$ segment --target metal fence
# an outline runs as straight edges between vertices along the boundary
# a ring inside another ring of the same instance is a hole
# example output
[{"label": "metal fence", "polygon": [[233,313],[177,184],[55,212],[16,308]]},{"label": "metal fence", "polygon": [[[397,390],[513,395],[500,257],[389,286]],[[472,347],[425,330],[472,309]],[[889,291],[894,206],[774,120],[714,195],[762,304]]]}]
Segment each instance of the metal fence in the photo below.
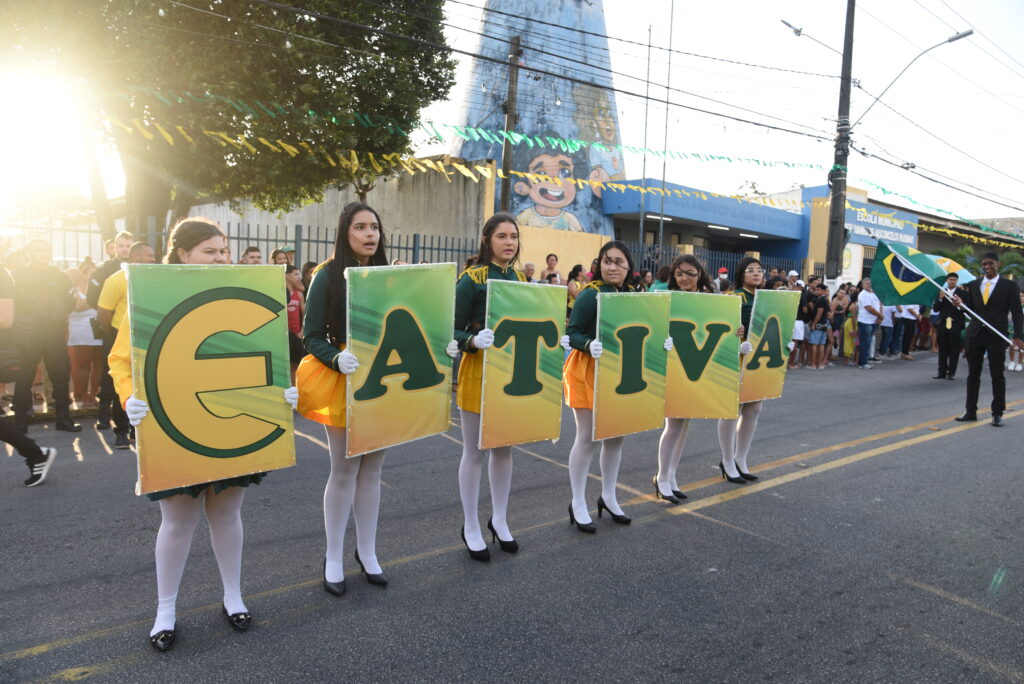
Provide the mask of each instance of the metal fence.
[{"label": "metal fence", "polygon": [[[634,257],[637,270],[646,269],[656,273],[661,266],[669,265],[684,252],[684,246],[660,246],[636,242],[626,242]],[[708,273],[713,276],[722,267],[726,268],[731,280],[738,262],[746,255],[742,253],[713,250],[694,246],[693,253],[704,265]],[[763,255],[759,258],[765,269],[777,268],[781,271],[786,272],[793,270],[801,271],[801,264],[799,260],[778,258],[771,256]]]}]

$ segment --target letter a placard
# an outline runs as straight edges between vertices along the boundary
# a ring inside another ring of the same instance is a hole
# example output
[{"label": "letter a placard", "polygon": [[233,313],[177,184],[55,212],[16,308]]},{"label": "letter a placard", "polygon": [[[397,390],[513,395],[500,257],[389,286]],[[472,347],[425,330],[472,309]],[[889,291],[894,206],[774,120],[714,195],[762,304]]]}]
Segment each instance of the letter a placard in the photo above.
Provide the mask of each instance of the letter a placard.
[{"label": "letter a placard", "polygon": [[739,298],[710,294],[673,291],[671,297],[669,332],[674,341],[674,350],[668,353],[668,360],[665,416],[672,418],[736,418],[738,414],[740,381],[739,347],[740,341],[736,333],[741,321]]},{"label": "letter a placard", "polygon": [[792,339],[792,333],[799,303],[800,293],[782,290],[756,290],[747,338],[754,350],[741,360],[741,378],[740,403],[781,397],[789,355],[788,346]]},{"label": "letter a placard", "polygon": [[599,440],[658,428],[663,424],[667,357],[664,345],[668,332],[670,298],[668,293],[603,293],[598,295],[598,314],[597,333],[604,352],[595,365],[593,440]]},{"label": "letter a placard", "polygon": [[346,377],[347,456],[352,457],[444,432],[448,429],[451,399],[452,361],[445,352],[446,345],[453,339],[455,263],[347,268],[346,337],[349,349],[361,363],[357,371]]},{"label": "letter a placard", "polygon": [[558,341],[564,333],[567,288],[558,286],[541,286],[518,282],[490,280],[488,284],[486,324],[495,334],[494,344],[484,352],[481,418],[479,448],[484,449],[547,440],[557,440],[560,434],[563,351]]},{"label": "letter a placard", "polygon": [[139,493],[151,493],[287,467],[295,464],[292,409],[283,400],[283,392],[290,384],[287,345],[287,313],[279,266],[218,266],[134,264],[127,266],[128,304],[134,394],[149,404],[150,411],[138,428]]}]

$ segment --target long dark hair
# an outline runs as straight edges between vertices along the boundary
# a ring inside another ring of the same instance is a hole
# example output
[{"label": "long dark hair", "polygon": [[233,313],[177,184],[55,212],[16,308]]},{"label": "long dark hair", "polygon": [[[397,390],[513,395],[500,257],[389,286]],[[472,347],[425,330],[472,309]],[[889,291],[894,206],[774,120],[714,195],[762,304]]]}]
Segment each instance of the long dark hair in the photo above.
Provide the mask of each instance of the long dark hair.
[{"label": "long dark hair", "polygon": [[[517,221],[511,214],[503,213],[496,213],[486,220],[482,230],[480,243],[476,261],[476,265],[489,265],[493,258],[493,253],[491,247],[491,239],[498,226],[506,222],[510,223],[515,226],[518,235],[519,229]],[[517,262],[519,258],[521,245],[520,245],[512,259],[510,264]]]},{"label": "long dark hair", "polygon": [[345,206],[340,214],[333,256],[316,270],[327,270],[328,286],[326,331],[330,340],[336,344],[344,338],[344,332],[341,328],[341,310],[344,305],[342,294],[344,271],[351,266],[358,266],[359,262],[352,252],[349,241],[349,229],[356,214],[363,211],[370,211],[374,216],[379,228],[379,239],[376,251],[368,260],[368,266],[385,266],[389,263],[386,252],[386,242],[384,229],[378,212],[367,204],[359,202],[353,202]]},{"label": "long dark hair", "polygon": [[177,253],[179,248],[188,253],[199,244],[213,237],[226,237],[224,233],[216,223],[209,219],[202,217],[193,217],[179,220],[173,227],[168,241],[167,252],[164,258],[164,263],[171,264],[178,264],[183,263]]},{"label": "long dark hair", "polygon": [[702,263],[694,255],[688,254],[683,254],[676,258],[671,266],[671,271],[668,281],[668,290],[678,290],[679,287],[675,277],[675,271],[685,264],[695,267],[698,271],[698,275],[696,287],[698,292],[703,292],[707,293],[713,291],[711,280]]},{"label": "long dark hair", "polygon": [[634,271],[634,262],[630,251],[624,242],[617,240],[612,240],[607,242],[602,246],[596,259],[597,265],[597,269],[594,273],[595,279],[605,282],[601,269],[603,260],[609,250],[614,248],[620,250],[625,256],[628,263],[626,277],[621,288],[624,289],[627,287]]},{"label": "long dark hair", "polygon": [[[737,264],[734,274],[733,289],[739,290],[744,288],[745,280],[745,271],[750,265],[755,263],[763,267],[759,259],[749,256],[745,256]],[[762,281],[759,289],[765,288],[766,280],[762,274]]]},{"label": "long dark hair", "polygon": [[567,281],[571,281],[577,279],[583,271],[583,266],[580,264],[576,264],[570,271],[567,278]]}]

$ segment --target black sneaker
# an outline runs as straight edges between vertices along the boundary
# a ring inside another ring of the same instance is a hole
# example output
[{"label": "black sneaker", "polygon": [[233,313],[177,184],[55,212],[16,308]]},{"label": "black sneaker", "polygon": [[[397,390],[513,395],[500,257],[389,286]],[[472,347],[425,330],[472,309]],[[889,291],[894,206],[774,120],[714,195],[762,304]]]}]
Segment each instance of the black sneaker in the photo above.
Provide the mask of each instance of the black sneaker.
[{"label": "black sneaker", "polygon": [[129,437],[127,433],[117,433],[115,436],[114,448],[119,449],[124,449],[126,450],[131,448],[131,445]]},{"label": "black sneaker", "polygon": [[40,484],[44,481],[51,466],[57,454],[57,450],[49,447],[45,447],[41,449],[45,460],[29,464],[30,476],[24,483],[26,487],[33,487]]}]

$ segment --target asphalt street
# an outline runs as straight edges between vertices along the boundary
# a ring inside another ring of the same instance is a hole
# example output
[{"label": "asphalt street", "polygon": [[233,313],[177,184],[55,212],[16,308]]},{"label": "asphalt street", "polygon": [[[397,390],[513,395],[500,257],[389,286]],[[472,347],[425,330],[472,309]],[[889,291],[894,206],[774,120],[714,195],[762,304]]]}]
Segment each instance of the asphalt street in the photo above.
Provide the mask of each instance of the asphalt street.
[{"label": "asphalt street", "polygon": [[[917,352],[915,361],[889,361],[867,372],[844,367],[789,372],[783,399],[767,402],[749,459],[759,482],[739,486],[721,481],[715,421],[693,422],[679,477],[690,498],[680,507],[658,503],[652,495],[658,431],[627,437],[618,497],[634,520],[628,527],[597,519],[598,533],[584,536],[568,524],[568,452],[575,431],[569,410],[564,411],[561,441],[517,448],[509,521],[522,548],[516,556],[493,549],[489,565],[470,560],[459,538],[461,514],[457,486],[460,433],[456,411],[450,432],[391,450],[385,463],[378,554],[391,585],[382,590],[363,581],[351,556],[355,533],[346,535],[348,593],[332,598],[320,585],[323,554],[322,494],[329,467],[322,428],[301,418],[297,423],[298,466],[275,473],[246,493],[243,592],[256,623],[246,634],[232,631],[220,610],[221,585],[205,525],[196,534],[178,600],[178,641],[169,653],[156,653],[146,640],[157,603],[153,551],[159,507],[134,494],[135,454],[107,448],[112,436],[88,428],[75,438],[34,424],[30,434],[61,452],[45,484],[30,490],[20,485],[28,471],[18,456],[0,459],[0,681],[424,681],[953,682],[1024,681],[1024,517],[1021,508],[1024,373],[1008,373],[1006,426],[952,421],[963,407],[965,367],[956,381],[934,380],[935,355]],[[588,493],[593,512],[600,484],[592,479]],[[480,520],[490,514],[485,484]],[[986,379],[981,401],[991,398]]]}]

